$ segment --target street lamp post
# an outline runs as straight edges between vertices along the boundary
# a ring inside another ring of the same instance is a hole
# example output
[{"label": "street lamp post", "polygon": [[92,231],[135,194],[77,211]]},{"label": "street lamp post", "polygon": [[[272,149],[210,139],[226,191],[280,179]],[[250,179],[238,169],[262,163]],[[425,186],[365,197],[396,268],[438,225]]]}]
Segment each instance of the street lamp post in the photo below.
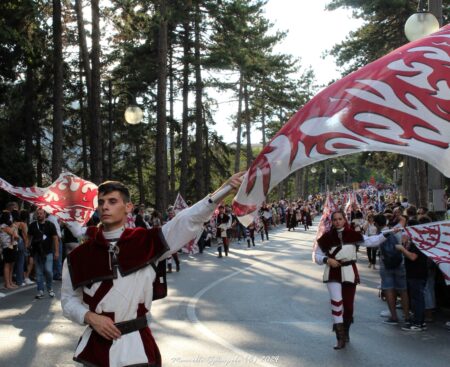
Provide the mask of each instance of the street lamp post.
[{"label": "street lamp post", "polygon": [[335,167],[332,167],[331,171],[333,174],[333,191],[335,191],[337,186],[336,183],[337,179],[336,181],[336,175],[338,171],[339,170]]},{"label": "street lamp post", "polygon": [[[405,24],[405,34],[410,41],[423,37],[436,31],[441,27],[443,22],[442,11],[442,0],[428,0],[427,8],[425,0],[419,0],[418,7],[418,11],[409,18]],[[419,197],[422,205],[427,205],[436,191],[434,190],[440,190],[444,184],[443,175],[436,169],[432,166],[421,162],[423,164],[419,165]]]}]

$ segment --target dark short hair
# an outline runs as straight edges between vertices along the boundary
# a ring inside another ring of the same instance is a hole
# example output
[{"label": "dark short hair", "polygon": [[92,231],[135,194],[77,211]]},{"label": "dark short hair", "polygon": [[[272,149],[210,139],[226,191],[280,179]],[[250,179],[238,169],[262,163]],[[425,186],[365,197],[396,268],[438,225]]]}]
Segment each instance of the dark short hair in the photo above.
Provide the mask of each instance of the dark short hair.
[{"label": "dark short hair", "polygon": [[9,211],[13,210],[11,209],[17,205],[18,207],[18,203],[14,201],[10,201],[12,202],[8,202],[6,206],[7,210]]},{"label": "dark short hair", "polygon": [[406,214],[409,216],[416,216],[417,214],[417,209],[414,205],[410,205],[406,210]]},{"label": "dark short hair", "polygon": [[382,214],[378,214],[374,216],[374,223],[380,227],[382,227],[386,226],[387,220],[387,218]]},{"label": "dark short hair", "polygon": [[0,217],[0,224],[5,224],[9,226],[13,223],[11,223],[10,215],[9,211],[5,210],[1,212]]},{"label": "dark short hair", "polygon": [[103,194],[101,195],[105,195],[111,193],[115,191],[119,192],[123,200],[127,203],[131,201],[130,196],[129,190],[128,189],[125,185],[118,181],[108,181],[104,182],[98,186],[98,195]]},{"label": "dark short hair", "polygon": [[428,216],[424,215],[419,218],[417,222],[419,223],[417,224],[424,224],[432,222],[432,219]]}]

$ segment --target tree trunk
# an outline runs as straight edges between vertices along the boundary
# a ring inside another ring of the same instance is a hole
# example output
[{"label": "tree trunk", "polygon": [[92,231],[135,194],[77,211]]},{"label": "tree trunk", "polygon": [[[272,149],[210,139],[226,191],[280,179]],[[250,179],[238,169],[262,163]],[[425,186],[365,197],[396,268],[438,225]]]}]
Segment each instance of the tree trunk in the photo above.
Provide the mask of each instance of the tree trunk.
[{"label": "tree trunk", "polygon": [[303,189],[304,173],[304,169],[300,169],[295,172],[295,187],[296,197],[298,198],[303,197]]},{"label": "tree trunk", "polygon": [[[140,143],[139,139],[135,139],[136,149],[136,164],[137,170],[138,184],[139,200],[139,204],[145,204],[145,193],[144,182],[142,164],[142,159],[140,147],[141,143]],[[141,130],[141,126],[137,126],[138,129]],[[139,136],[143,136],[143,132],[140,133]]]},{"label": "tree trunk", "polygon": [[168,187],[167,172],[167,146],[166,139],[167,129],[166,106],[167,50],[167,15],[166,0],[160,0],[159,5],[160,21],[159,25],[158,46],[158,80],[157,103],[157,122],[155,155],[156,159],[155,195],[156,200],[156,209],[163,213],[167,207],[167,191]]},{"label": "tree trunk", "polygon": [[100,28],[99,23],[100,19],[99,8],[99,0],[91,0],[92,18],[92,49],[91,56],[92,64],[91,97],[90,132],[90,148],[91,178],[94,183],[99,184],[102,180],[103,169],[102,138],[102,129],[100,117]]},{"label": "tree trunk", "polygon": [[87,47],[86,36],[86,30],[84,29],[83,6],[83,0],[75,0],[75,11],[77,15],[78,35],[78,42],[80,49],[81,58],[83,62],[83,66],[86,78],[86,85],[88,92],[88,96],[91,89],[92,82],[91,81],[91,66],[89,60],[89,52]]},{"label": "tree trunk", "polygon": [[88,99],[89,97],[92,83],[91,80],[91,69],[89,59],[89,54],[86,39],[86,34],[84,26],[83,10],[82,0],[75,0],[75,10],[77,17],[78,37],[80,52],[84,70],[86,78],[86,84],[88,92]]},{"label": "tree trunk", "polygon": [[244,87],[244,91],[245,113],[246,135],[247,144],[246,145],[246,152],[247,170],[249,169],[252,163],[253,159],[252,149],[251,142],[251,125],[250,118],[249,101],[248,86],[247,82],[245,82]]},{"label": "tree trunk", "polygon": [[195,103],[196,108],[195,111],[196,133],[195,154],[195,187],[196,199],[199,200],[205,195],[204,182],[203,173],[204,175],[203,166],[203,106],[202,102],[203,86],[201,74],[201,62],[200,53],[201,43],[200,32],[201,16],[199,2],[197,0],[195,8],[195,41],[194,45],[195,85],[196,94]]},{"label": "tree trunk", "polygon": [[203,136],[205,137],[204,156],[204,168],[205,166],[204,172],[205,170],[204,178],[205,182],[204,186],[207,194],[209,192],[212,190],[211,185],[211,167],[210,163],[209,144],[208,140],[209,133],[207,123],[203,124],[204,132]]},{"label": "tree trunk", "polygon": [[421,160],[417,160],[417,164],[418,192],[418,206],[428,207],[428,192],[427,171],[427,163]]},{"label": "tree trunk", "polygon": [[236,173],[240,171],[241,149],[242,124],[242,112],[243,90],[243,74],[241,71],[239,82],[238,105],[238,109],[236,121],[237,134],[236,141],[235,163],[234,172]]},{"label": "tree trunk", "polygon": [[417,159],[412,157],[405,157],[405,161],[403,169],[402,181],[404,190],[404,195],[408,200],[408,202],[414,205],[417,205],[418,201],[417,175]]},{"label": "tree trunk", "polygon": [[83,73],[81,59],[80,55],[79,74],[79,100],[80,108],[79,113],[81,128],[82,153],[83,176],[86,180],[89,174],[88,169],[87,144],[87,140],[86,123],[84,107],[84,103],[83,80]]},{"label": "tree trunk", "polygon": [[262,141],[263,147],[265,147],[267,143],[266,140],[266,122],[265,124],[266,116],[265,105],[264,100],[262,104],[261,115],[262,115],[261,122],[262,123],[261,127],[262,137]]},{"label": "tree trunk", "polygon": [[175,148],[174,144],[175,140],[175,131],[174,108],[174,83],[173,54],[173,45],[171,45],[169,52],[169,126],[170,156],[170,183],[169,202],[173,203],[175,199],[175,186],[176,182],[175,169]]},{"label": "tree trunk", "polygon": [[190,33],[189,10],[189,6],[186,9],[186,17],[187,19],[183,24],[184,31],[183,36],[183,69],[182,102],[183,106],[182,117],[181,146],[180,173],[180,182],[179,191],[182,197],[186,197],[186,193],[188,178],[188,163],[189,159],[188,142],[189,114],[188,100],[189,96],[189,76],[190,72],[189,68],[190,52]]},{"label": "tree trunk", "polygon": [[61,0],[53,0],[53,44],[54,48],[53,55],[53,71],[54,75],[53,98],[53,132],[52,155],[52,177],[53,181],[57,179],[62,171],[63,153],[62,146],[63,134],[62,130],[63,112],[62,106],[63,102],[63,71],[62,48]]},{"label": "tree trunk", "polygon": [[[36,96],[35,85],[34,68],[31,63],[27,64],[24,98],[25,114],[24,119],[25,127],[24,125],[25,137],[25,149],[24,153],[25,161],[29,163],[32,167],[34,158],[33,149],[33,145],[34,119],[34,115]],[[35,181],[34,177],[30,177],[31,182],[27,182],[30,186],[37,181]]]},{"label": "tree trunk", "polygon": [[113,158],[113,121],[114,117],[113,110],[113,102],[112,81],[110,78],[108,81],[108,153],[107,172],[106,176],[108,180],[111,180],[113,176],[112,172]]},{"label": "tree trunk", "polygon": [[43,186],[43,165],[42,156],[41,137],[41,133],[40,126],[39,127],[37,123],[35,135],[36,133],[36,184],[39,188]]}]

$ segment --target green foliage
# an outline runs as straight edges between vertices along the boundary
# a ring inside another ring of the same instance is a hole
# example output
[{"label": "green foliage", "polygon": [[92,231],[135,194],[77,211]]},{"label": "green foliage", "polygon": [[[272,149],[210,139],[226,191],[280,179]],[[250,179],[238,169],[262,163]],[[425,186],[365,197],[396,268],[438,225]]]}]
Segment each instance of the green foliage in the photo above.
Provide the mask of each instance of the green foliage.
[{"label": "green foliage", "polygon": [[[267,0],[195,0],[168,0],[168,25],[169,51],[173,56],[173,92],[175,103],[180,103],[182,96],[184,60],[189,62],[190,76],[188,151],[188,197],[195,197],[196,188],[193,182],[195,162],[194,152],[193,107],[193,52],[184,55],[184,25],[190,26],[189,43],[193,45],[194,6],[198,3],[201,13],[201,68],[203,72],[203,117],[206,125],[203,157],[208,190],[212,190],[233,171],[231,164],[235,150],[226,145],[211,127],[215,125],[213,106],[217,105],[207,93],[211,91],[231,91],[238,99],[240,79],[248,92],[248,109],[243,108],[240,117],[235,110],[234,120],[244,117],[264,132],[267,142],[297,110],[311,99],[317,90],[312,70],[302,70],[301,62],[290,55],[273,52],[285,36],[285,32],[274,31],[263,10]],[[103,127],[103,162],[109,164],[108,147],[112,146],[112,176],[107,178],[121,180],[130,186],[134,198],[138,199],[138,169],[142,169],[144,184],[141,188],[148,204],[155,203],[154,176],[167,173],[156,172],[155,141],[156,104],[158,68],[159,1],[127,0],[101,2],[102,31],[101,74],[101,119]],[[40,0],[3,0],[0,4],[0,175],[15,184],[30,185],[37,182],[49,183],[52,141],[52,65],[51,2]],[[349,7],[355,10],[355,15],[367,21],[365,25],[332,51],[345,73],[376,58],[404,42],[402,28],[404,19],[413,6],[411,1],[380,1],[332,1],[328,8]],[[80,76],[78,27],[72,1],[63,1],[64,95],[64,142],[64,168],[82,176],[84,171],[82,121],[88,123],[86,75]],[[123,116],[124,110],[134,100],[145,110],[144,123],[139,126],[125,125]],[[176,113],[170,121],[175,131],[175,175],[179,183],[182,132],[180,117]],[[33,74],[33,97],[26,100],[28,72]],[[359,164],[347,157],[341,161],[351,170]],[[369,172],[382,169],[367,159],[364,163]],[[31,159],[26,159],[25,143],[31,141]],[[29,111],[32,116],[32,127],[25,125]],[[287,183],[288,192],[293,192],[293,177]],[[90,37],[89,19],[85,19],[88,41]],[[109,79],[112,83],[112,91],[107,90]],[[108,135],[111,126],[112,140]],[[313,188],[312,177],[308,184]]]}]

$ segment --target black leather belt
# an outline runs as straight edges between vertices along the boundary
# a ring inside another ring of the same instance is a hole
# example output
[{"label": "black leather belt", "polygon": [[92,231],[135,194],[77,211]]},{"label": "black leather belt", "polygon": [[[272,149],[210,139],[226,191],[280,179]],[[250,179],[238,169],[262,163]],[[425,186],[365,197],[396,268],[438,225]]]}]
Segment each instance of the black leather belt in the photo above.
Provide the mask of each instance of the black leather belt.
[{"label": "black leather belt", "polygon": [[349,266],[356,263],[356,261],[354,260],[350,260],[352,261],[340,262],[341,267],[342,266]]},{"label": "black leather belt", "polygon": [[147,320],[145,316],[131,320],[117,323],[114,325],[118,328],[122,335],[126,334],[145,328],[148,324]]}]

